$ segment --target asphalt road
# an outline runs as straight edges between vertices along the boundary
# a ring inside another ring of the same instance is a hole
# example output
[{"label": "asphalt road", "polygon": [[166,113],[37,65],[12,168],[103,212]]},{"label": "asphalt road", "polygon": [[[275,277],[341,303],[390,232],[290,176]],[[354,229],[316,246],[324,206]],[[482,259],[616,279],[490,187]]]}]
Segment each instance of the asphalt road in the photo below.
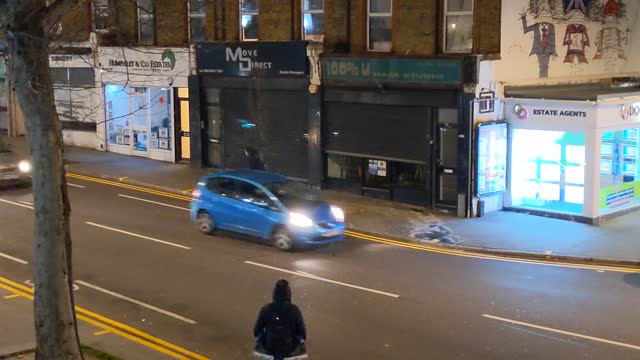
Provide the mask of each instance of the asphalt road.
[{"label": "asphalt road", "polygon": [[[443,255],[351,238],[330,247],[295,253],[282,253],[256,240],[225,233],[208,236],[199,234],[188,218],[188,202],[81,180],[72,179],[70,188],[77,304],[213,359],[250,359],[253,346],[252,327],[260,307],[269,300],[274,282],[283,277],[292,283],[294,300],[302,309],[309,332],[308,351],[313,359],[640,359],[640,274],[561,267]],[[0,190],[0,276],[24,283],[31,278],[30,264],[24,265],[3,255],[32,262],[32,196],[29,188]]]}]

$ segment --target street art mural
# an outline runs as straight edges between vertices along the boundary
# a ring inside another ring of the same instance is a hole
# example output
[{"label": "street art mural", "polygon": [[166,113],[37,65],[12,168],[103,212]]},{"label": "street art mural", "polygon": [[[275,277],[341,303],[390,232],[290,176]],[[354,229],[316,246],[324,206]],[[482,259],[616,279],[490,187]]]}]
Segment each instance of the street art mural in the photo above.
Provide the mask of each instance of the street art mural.
[{"label": "street art mural", "polygon": [[[536,56],[538,64],[538,78],[549,78],[549,66],[571,66],[570,70],[574,73],[580,73],[582,67],[589,65],[592,60],[601,64],[608,70],[619,68],[627,59],[625,49],[628,45],[630,37],[630,20],[637,21],[627,17],[627,7],[626,0],[527,0],[527,5],[519,14],[523,34],[532,40],[528,56]],[[559,47],[564,47],[562,58],[558,57]],[[514,43],[514,47],[521,46]]]}]

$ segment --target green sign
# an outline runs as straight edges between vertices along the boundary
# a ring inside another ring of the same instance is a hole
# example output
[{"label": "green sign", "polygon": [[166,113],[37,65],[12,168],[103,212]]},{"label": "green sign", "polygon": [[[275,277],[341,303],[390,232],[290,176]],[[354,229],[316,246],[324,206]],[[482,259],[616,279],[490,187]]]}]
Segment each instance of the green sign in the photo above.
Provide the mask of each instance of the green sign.
[{"label": "green sign", "polygon": [[640,181],[635,181],[607,187],[600,190],[600,209],[606,209],[613,208],[635,202],[640,199]]},{"label": "green sign", "polygon": [[407,82],[441,84],[462,84],[462,78],[461,61],[456,60],[430,59],[384,58],[322,58],[323,78],[328,81],[333,80],[391,82]]}]

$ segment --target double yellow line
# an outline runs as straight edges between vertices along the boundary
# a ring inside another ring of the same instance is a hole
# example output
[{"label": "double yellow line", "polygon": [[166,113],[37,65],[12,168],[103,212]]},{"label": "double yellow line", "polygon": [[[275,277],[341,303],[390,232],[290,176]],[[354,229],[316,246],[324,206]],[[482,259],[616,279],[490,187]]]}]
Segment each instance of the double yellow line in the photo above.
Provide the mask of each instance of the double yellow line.
[{"label": "double yellow line", "polygon": [[[185,349],[126,325],[77,306],[75,307],[77,319],[93,325],[101,329],[100,334],[113,333],[132,341],[167,355],[176,359],[185,360],[208,360],[208,358]],[[22,296],[33,301],[34,290],[30,288],[0,276],[0,288],[10,291],[15,295]]]},{"label": "double yellow line", "polygon": [[160,196],[167,197],[179,200],[187,201],[191,201],[190,197],[182,195],[178,195],[173,193],[157,190],[139,186],[127,184],[126,183],[114,181],[88,176],[72,173],[67,173],[67,178],[72,178],[84,180],[103,184],[147,193]]},{"label": "double yellow line", "polygon": [[[619,266],[613,266],[593,265],[568,262],[553,261],[550,257],[548,261],[542,260],[526,259],[521,257],[504,255],[496,255],[452,249],[440,248],[432,246],[411,243],[389,239],[353,231],[345,231],[346,235],[360,239],[400,247],[417,250],[462,257],[522,263],[545,265],[549,266],[573,268],[619,272],[626,273],[636,273],[640,272],[639,268]],[[190,197],[179,195],[173,193],[162,191],[152,189],[99,178],[71,173],[67,173],[68,177],[134,190],[160,196],[187,201],[191,201]]]}]

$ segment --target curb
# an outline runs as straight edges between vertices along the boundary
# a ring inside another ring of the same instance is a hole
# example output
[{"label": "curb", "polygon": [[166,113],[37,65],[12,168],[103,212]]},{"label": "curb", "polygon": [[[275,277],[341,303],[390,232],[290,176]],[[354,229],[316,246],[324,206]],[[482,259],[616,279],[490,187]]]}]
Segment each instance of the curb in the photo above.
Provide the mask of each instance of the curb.
[{"label": "curb", "polygon": [[8,353],[2,354],[0,354],[0,359],[9,359],[17,357],[28,354],[35,353],[36,349],[35,347],[31,347],[29,348],[17,351],[13,351]]},{"label": "curb", "polygon": [[[400,238],[383,234],[378,234],[352,227],[348,230],[368,235],[386,238],[393,240],[422,246],[435,249],[446,249],[457,250],[472,253],[486,254],[516,259],[523,259],[552,262],[572,264],[595,265],[617,267],[622,267],[632,269],[640,269],[640,261],[625,260],[602,258],[577,256],[571,255],[561,255],[538,253],[474,246],[442,243],[434,244],[428,244],[408,238]],[[70,172],[85,176],[95,177],[131,185],[143,187],[183,196],[188,196],[182,191],[141,181],[127,178],[123,179],[116,176],[104,174],[98,174],[87,171],[73,169],[72,165],[67,165],[67,172]]]}]

